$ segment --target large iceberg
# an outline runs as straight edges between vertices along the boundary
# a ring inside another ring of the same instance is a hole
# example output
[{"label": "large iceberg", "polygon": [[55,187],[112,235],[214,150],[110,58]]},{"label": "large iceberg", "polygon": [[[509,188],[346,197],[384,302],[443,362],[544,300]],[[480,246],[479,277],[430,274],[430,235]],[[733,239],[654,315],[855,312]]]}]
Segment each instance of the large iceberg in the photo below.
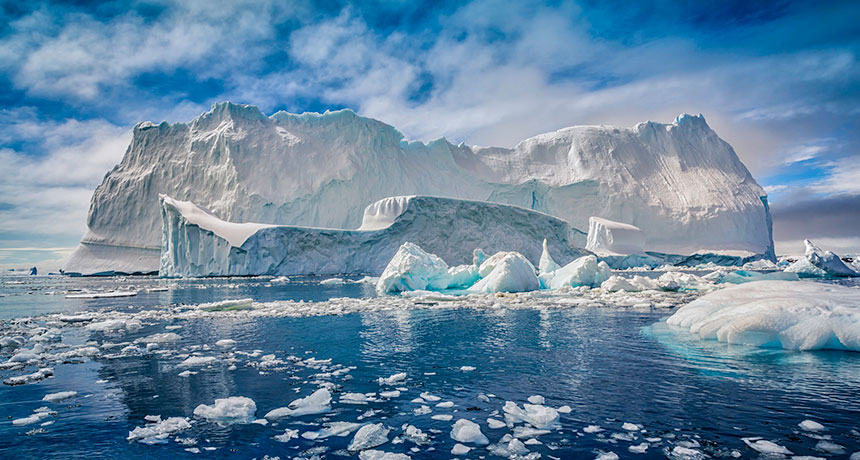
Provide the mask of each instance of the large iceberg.
[{"label": "large iceberg", "polygon": [[[175,277],[364,273],[377,275],[382,272],[403,243],[420,242],[421,247],[441,260],[412,260],[426,257],[414,251],[401,254],[404,264],[420,263],[426,265],[424,285],[420,287],[416,278],[410,281],[396,280],[384,273],[383,279],[395,284],[409,282],[408,289],[445,288],[433,278],[448,268],[442,260],[463,265],[473,263],[472,251],[478,247],[494,252],[505,250],[519,252],[529,260],[538,261],[541,253],[538,242],[547,237],[550,251],[563,260],[572,260],[584,254],[573,242],[584,234],[560,219],[535,211],[510,205],[424,196],[390,197],[368,206],[365,220],[357,230],[345,230],[249,223],[231,223],[218,218],[211,212],[192,203],[162,196],[163,238],[160,275]],[[445,283],[468,285],[477,278],[467,267],[454,268]]]},{"label": "large iceberg", "polygon": [[805,248],[805,257],[797,261],[785,269],[786,272],[795,273],[799,276],[804,277],[849,277],[860,276],[860,272],[856,271],[853,266],[842,261],[840,257],[832,252],[823,250],[808,239],[804,240]]},{"label": "large iceberg", "polygon": [[[66,273],[153,272],[159,270],[161,243],[159,193],[199,204],[227,221],[342,229],[359,227],[363,208],[388,196],[418,194],[507,203],[557,216],[577,228],[586,228],[590,215],[632,224],[643,230],[649,250],[672,254],[688,254],[698,251],[739,251],[772,256],[771,223],[765,194],[731,148],[711,130],[702,116],[682,115],[670,124],[647,122],[628,128],[585,126],[567,128],[526,139],[513,148],[455,146],[443,138],[429,143],[409,142],[393,127],[346,110],[298,115],[282,112],[267,117],[255,106],[220,103],[189,123],[140,123],[134,128],[132,141],[121,163],[108,173],[93,195],[87,220],[88,231],[64,268]],[[388,202],[364,229],[371,230],[386,225],[387,213],[400,203]]]},{"label": "large iceberg", "polygon": [[682,307],[666,321],[670,324],[687,329],[702,338],[737,344],[765,347],[803,350],[828,349],[860,351],[860,289],[830,284],[796,281],[758,281],[724,288],[706,295]]}]

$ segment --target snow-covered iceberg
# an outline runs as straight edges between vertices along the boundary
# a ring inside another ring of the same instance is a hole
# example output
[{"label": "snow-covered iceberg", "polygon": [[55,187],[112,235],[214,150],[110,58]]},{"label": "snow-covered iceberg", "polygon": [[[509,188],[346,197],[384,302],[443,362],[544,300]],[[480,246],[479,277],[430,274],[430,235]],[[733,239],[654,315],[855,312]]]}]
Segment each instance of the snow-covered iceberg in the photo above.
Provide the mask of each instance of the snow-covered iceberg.
[{"label": "snow-covered iceberg", "polygon": [[860,289],[830,284],[796,281],[758,281],[725,288],[706,295],[682,307],[666,321],[670,324],[687,329],[702,338],[728,343],[765,347],[804,350],[827,349],[860,351]]},{"label": "snow-covered iceberg", "polygon": [[804,240],[805,248],[805,257],[797,261],[785,269],[786,272],[795,273],[799,276],[804,277],[849,277],[860,276],[860,272],[856,271],[853,266],[843,262],[839,256],[830,251],[826,251],[821,249],[808,239]]},{"label": "snow-covered iceberg", "polygon": [[[416,196],[386,198],[368,207],[363,224],[356,231],[250,223],[231,223],[218,218],[211,212],[192,203],[162,196],[163,240],[160,275],[190,277],[236,275],[292,275],[296,274],[381,273],[404,242],[419,242],[426,251],[452,263],[464,265],[473,263],[473,249],[480,248],[494,252],[515,251],[534,261],[540,258],[540,241],[546,236],[551,251],[562,260],[571,260],[586,253],[572,243],[582,234],[562,220],[539,212],[511,205],[444,198]],[[469,284],[477,278],[465,268],[452,270],[451,276],[461,285]],[[428,270],[442,269],[443,263],[428,262]],[[433,283],[431,273],[426,286],[420,287],[416,284],[410,288],[440,287]]]},{"label": "snow-covered iceberg", "polygon": [[605,262],[599,261],[595,255],[586,255],[576,259],[564,266],[559,266],[552,257],[545,246],[541,258],[539,277],[540,283],[544,288],[559,289],[563,287],[578,287],[582,286],[597,287],[609,279],[611,272],[610,268]]},{"label": "snow-covered iceberg", "polygon": [[638,227],[597,217],[590,217],[586,248],[599,255],[617,255],[644,254],[645,248],[645,235]]},{"label": "snow-covered iceberg", "polygon": [[[650,250],[671,254],[686,254],[706,250],[730,250],[772,254],[771,224],[765,193],[728,145],[698,116],[682,115],[670,124],[646,122],[627,129],[607,126],[572,127],[532,137],[511,148],[456,146],[443,139],[427,143],[409,142],[393,127],[346,110],[298,115],[282,112],[267,117],[255,106],[220,103],[189,123],[140,123],[134,128],[133,138],[121,163],[108,173],[93,195],[87,220],[88,231],[64,268],[66,273],[154,272],[160,269],[161,229],[159,193],[201,205],[227,221],[344,229],[359,227],[364,207],[388,196],[418,194],[498,202],[529,208],[561,218],[576,228],[586,228],[590,215],[631,224],[642,230]],[[385,208],[378,220],[368,220],[367,231],[385,225]]]}]

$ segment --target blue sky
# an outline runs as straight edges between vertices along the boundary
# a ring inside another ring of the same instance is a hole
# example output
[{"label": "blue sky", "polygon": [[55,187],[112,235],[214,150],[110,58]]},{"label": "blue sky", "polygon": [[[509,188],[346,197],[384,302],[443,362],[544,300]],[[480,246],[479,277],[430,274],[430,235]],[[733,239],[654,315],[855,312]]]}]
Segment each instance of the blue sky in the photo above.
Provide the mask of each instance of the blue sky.
[{"label": "blue sky", "polygon": [[777,241],[790,245],[803,235],[822,239],[835,249],[860,248],[860,154],[860,34],[858,2],[713,2],[629,1],[531,2],[488,1],[423,3],[414,1],[314,2],[192,0],[181,2],[159,0],[108,2],[0,2],[0,262],[0,266],[50,262],[67,253],[84,232],[90,192],[122,157],[136,121],[188,121],[219,100],[256,104],[268,114],[281,109],[298,112],[348,107],[393,125],[411,138],[425,140],[441,137],[475,144],[510,146],[528,136],[576,124],[611,124],[627,126],[646,120],[669,122],[680,112],[703,113],[711,126],[735,148],[759,182],[771,192]]}]

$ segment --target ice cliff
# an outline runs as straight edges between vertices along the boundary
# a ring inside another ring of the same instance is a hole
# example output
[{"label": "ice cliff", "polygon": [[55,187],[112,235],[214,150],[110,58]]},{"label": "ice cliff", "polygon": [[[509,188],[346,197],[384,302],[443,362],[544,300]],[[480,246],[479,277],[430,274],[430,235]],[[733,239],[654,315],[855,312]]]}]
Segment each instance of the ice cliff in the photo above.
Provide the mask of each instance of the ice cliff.
[{"label": "ice cliff", "polygon": [[[675,254],[709,251],[773,252],[766,196],[730,147],[698,116],[682,115],[670,124],[647,122],[628,128],[582,125],[532,137],[511,148],[456,146],[443,139],[425,143],[408,141],[393,127],[346,110],[298,115],[282,112],[267,116],[254,106],[220,103],[189,123],[138,123],[132,141],[121,163],[108,173],[93,195],[87,221],[89,230],[64,269],[69,273],[149,272],[159,270],[161,226],[158,193],[203,205],[226,221],[334,228],[358,228],[364,207],[388,196],[420,194],[506,203],[532,209],[564,219],[574,227],[585,229],[591,216],[629,223],[643,230],[646,250]],[[383,212],[379,222],[369,219],[367,230],[385,224]]]},{"label": "ice cliff", "polygon": [[551,255],[567,263],[585,253],[576,247],[573,240],[584,240],[585,235],[563,220],[535,211],[511,205],[425,196],[390,197],[367,206],[360,229],[354,230],[228,222],[219,218],[210,210],[162,195],[160,199],[163,223],[160,274],[164,276],[277,275],[356,273],[380,274],[404,242],[419,242],[423,249],[454,264],[473,264],[473,249],[481,248],[491,253],[506,250],[517,251],[536,263],[541,257],[541,240],[546,237]]}]

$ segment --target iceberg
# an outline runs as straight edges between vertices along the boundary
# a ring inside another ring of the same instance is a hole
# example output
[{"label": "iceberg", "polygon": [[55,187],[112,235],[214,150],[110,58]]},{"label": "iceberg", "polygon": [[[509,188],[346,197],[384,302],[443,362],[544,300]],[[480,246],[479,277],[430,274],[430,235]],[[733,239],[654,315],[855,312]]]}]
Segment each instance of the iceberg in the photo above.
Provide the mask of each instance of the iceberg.
[{"label": "iceberg", "polygon": [[251,423],[255,418],[256,404],[252,399],[245,397],[237,396],[235,397],[219,398],[215,399],[214,404],[210,405],[201,404],[196,407],[193,412],[194,416],[200,418],[222,425],[239,424]]},{"label": "iceberg", "polygon": [[590,217],[586,248],[598,255],[617,255],[644,254],[645,248],[645,234],[636,226],[598,217]]},{"label": "iceberg", "polygon": [[[163,220],[161,275],[173,277],[363,273],[378,274],[388,267],[393,269],[378,282],[393,290],[414,289],[426,281],[425,288],[444,288],[445,283],[455,286],[467,286],[476,280],[475,273],[467,266],[455,267],[447,274],[448,267],[441,259],[464,265],[472,264],[474,258],[473,251],[478,246],[490,251],[515,251],[536,262],[540,255],[538,241],[546,237],[551,251],[568,261],[586,253],[574,244],[581,233],[562,220],[539,212],[510,205],[445,198],[416,196],[387,198],[368,207],[365,212],[367,224],[353,230],[342,230],[246,223],[232,223],[220,219],[207,210],[191,203],[161,196]],[[396,255],[399,264],[424,264],[429,271],[420,275],[428,278],[408,280],[397,278],[397,265],[389,264]],[[403,245],[411,241],[420,243],[435,259],[419,248]]]},{"label": "iceberg", "polygon": [[[256,222],[268,225],[347,229],[362,226],[367,232],[382,228],[403,203],[395,200],[378,205],[376,215],[362,224],[362,209],[384,198],[405,195],[427,195],[504,203],[556,216],[576,228],[587,228],[590,215],[639,227],[651,250],[671,254],[691,254],[698,251],[737,250],[772,256],[771,222],[766,195],[730,146],[711,129],[702,116],[681,115],[671,123],[644,122],[627,129],[608,126],[575,126],[529,138],[510,148],[453,145],[444,138],[425,143],[408,141],[393,127],[347,110],[299,115],[281,112],[266,117],[257,107],[222,102],[188,123],[140,123],[134,126],[132,140],[121,162],[108,172],[93,194],[86,223],[88,230],[63,269],[68,274],[150,273],[161,268],[161,231],[159,193],[199,204],[227,222]],[[327,241],[324,234],[315,234],[321,244]],[[459,224],[470,219],[463,213]]]},{"label": "iceberg", "polygon": [[480,426],[476,423],[466,419],[459,419],[454,424],[451,430],[450,437],[460,443],[467,443],[477,445],[486,445],[490,443],[488,439],[482,432]]},{"label": "iceberg", "polygon": [[804,240],[805,248],[805,257],[794,263],[785,269],[785,272],[794,273],[802,277],[851,277],[860,276],[860,272],[856,271],[853,266],[843,262],[839,256],[829,251],[822,250],[811,241],[808,239]]},{"label": "iceberg", "polygon": [[494,293],[501,292],[521,292],[539,289],[540,285],[534,266],[522,255],[516,252],[499,252],[490,257],[483,262],[478,270],[478,274],[481,279],[468,290],[472,292]]},{"label": "iceberg", "polygon": [[708,294],[682,307],[667,320],[668,324],[686,329],[703,339],[761,347],[806,350],[826,349],[860,351],[860,289],[836,285],[799,281],[758,281],[729,287]]},{"label": "iceberg", "polygon": [[575,287],[584,286],[593,287],[597,287],[609,279],[611,270],[609,266],[603,261],[598,261],[597,257],[593,255],[588,255],[579,258],[560,268],[550,273],[541,274],[541,281],[545,287],[552,289],[559,289],[566,286]]}]

